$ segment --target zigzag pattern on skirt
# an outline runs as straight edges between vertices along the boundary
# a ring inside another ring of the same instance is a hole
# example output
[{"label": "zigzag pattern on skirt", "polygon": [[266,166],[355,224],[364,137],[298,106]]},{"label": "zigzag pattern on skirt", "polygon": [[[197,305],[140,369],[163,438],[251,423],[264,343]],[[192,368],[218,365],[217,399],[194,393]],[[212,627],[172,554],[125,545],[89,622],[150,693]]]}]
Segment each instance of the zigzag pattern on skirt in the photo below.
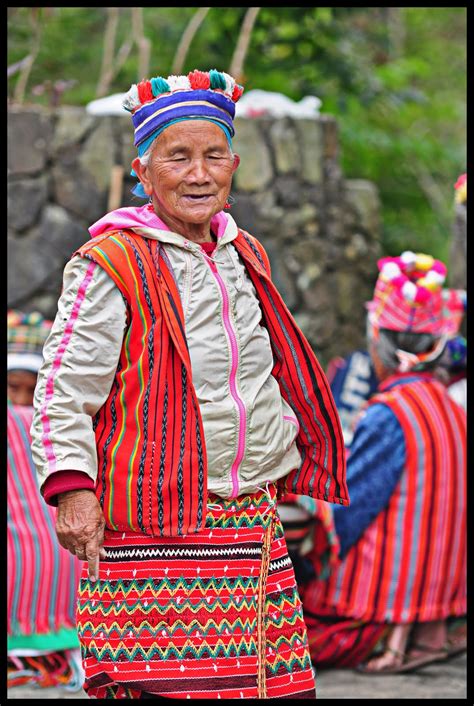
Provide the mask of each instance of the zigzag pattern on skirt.
[{"label": "zigzag pattern on skirt", "polygon": [[301,604],[280,521],[274,509],[275,489],[272,485],[269,492],[228,501],[212,498],[212,508],[208,509],[205,532],[184,537],[154,538],[139,534],[107,531],[104,544],[108,556],[100,565],[99,580],[91,585],[84,570],[80,587],[77,618],[86,678],[85,688],[89,696],[99,698],[151,698],[157,695],[176,698],[315,698],[315,686]]}]

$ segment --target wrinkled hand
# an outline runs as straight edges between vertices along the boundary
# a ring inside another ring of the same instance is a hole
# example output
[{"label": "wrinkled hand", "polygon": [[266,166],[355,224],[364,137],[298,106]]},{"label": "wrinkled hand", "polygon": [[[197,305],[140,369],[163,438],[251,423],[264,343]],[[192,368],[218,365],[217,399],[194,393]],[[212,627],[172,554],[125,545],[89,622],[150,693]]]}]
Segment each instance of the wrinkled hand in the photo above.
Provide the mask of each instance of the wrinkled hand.
[{"label": "wrinkled hand", "polygon": [[58,494],[58,508],[56,522],[56,531],[59,543],[65,548],[80,559],[88,562],[88,568],[89,578],[93,581],[98,580],[99,558],[104,559],[106,555],[103,547],[105,520],[98,500],[93,490],[81,489]]}]

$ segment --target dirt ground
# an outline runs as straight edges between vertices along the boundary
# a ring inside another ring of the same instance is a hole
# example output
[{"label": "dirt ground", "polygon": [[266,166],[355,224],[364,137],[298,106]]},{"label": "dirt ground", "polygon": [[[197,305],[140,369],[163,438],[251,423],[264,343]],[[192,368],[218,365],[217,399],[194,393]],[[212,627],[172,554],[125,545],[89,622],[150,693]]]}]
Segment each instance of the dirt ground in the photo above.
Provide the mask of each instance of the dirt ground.
[{"label": "dirt ground", "polygon": [[[467,659],[465,653],[442,663],[433,664],[411,674],[376,676],[360,674],[351,670],[321,670],[317,675],[317,699],[467,699]],[[68,693],[56,688],[38,689],[27,687],[17,687],[8,690],[7,699],[88,699],[84,692]]]}]

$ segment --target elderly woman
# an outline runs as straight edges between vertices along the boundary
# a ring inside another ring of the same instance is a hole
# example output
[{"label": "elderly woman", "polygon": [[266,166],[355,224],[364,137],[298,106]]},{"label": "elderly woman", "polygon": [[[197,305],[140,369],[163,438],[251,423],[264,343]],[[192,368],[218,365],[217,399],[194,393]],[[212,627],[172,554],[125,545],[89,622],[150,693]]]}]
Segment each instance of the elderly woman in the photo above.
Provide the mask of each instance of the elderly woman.
[{"label": "elderly woman", "polygon": [[449,325],[444,316],[441,286],[447,271],[444,265],[431,257],[406,251],[399,257],[379,260],[380,271],[368,317],[369,350],[379,383],[377,392],[370,398],[356,425],[347,463],[347,478],[351,494],[351,507],[334,507],[333,514],[342,562],[328,578],[314,580],[305,586],[302,598],[312,657],[319,667],[356,667],[368,674],[408,672],[466,649],[462,623],[455,634],[448,634],[449,623],[466,612],[466,413],[450,396],[448,390],[436,377],[437,367],[445,348]]},{"label": "elderly woman", "polygon": [[61,544],[89,563],[81,581],[77,618],[89,696],[100,698],[242,698],[315,697],[315,687],[301,605],[276,506],[278,493],[293,492],[335,503],[348,504],[341,427],[327,381],[315,357],[272,283],[268,258],[259,242],[238,227],[224,211],[239,158],[232,150],[234,106],[243,90],[229,75],[213,70],[144,81],[129,91],[124,104],[132,113],[138,156],[131,165],[140,182],[136,193],[149,199],[147,206],[120,209],[107,215],[90,229],[92,236],[65,268],[64,288],[37,389],[33,448],[45,499],[58,505],[57,531]]}]

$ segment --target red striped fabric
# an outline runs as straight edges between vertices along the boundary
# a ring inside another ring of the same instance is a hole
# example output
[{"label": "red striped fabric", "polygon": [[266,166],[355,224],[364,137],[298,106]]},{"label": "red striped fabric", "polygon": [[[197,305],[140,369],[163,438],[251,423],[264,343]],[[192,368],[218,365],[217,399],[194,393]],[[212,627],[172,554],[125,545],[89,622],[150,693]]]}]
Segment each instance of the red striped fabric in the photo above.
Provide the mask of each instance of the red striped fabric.
[{"label": "red striped fabric", "polygon": [[[128,231],[107,233],[91,240],[77,252],[97,262],[116,283],[127,303],[129,324],[122,348],[116,375],[108,399],[94,420],[98,454],[98,477],[96,493],[104,510],[107,525],[114,530],[130,529],[154,536],[179,536],[202,530],[207,492],[207,460],[202,422],[197,399],[191,380],[192,374],[180,298],[170,263],[161,244]],[[311,348],[294,321],[270,279],[268,259],[261,245],[248,234],[240,232],[234,243],[245,264],[259,296],[265,325],[269,329],[275,360],[273,374],[279,383],[282,394],[296,413],[300,426],[298,441],[303,460],[301,467],[288,475],[282,484],[283,490],[348,505],[343,437],[336,407],[325,376]]]},{"label": "red striped fabric", "polygon": [[407,449],[406,468],[385,510],[378,515],[327,581],[316,581],[305,591],[304,604],[309,613],[358,619],[371,623],[429,621],[466,613],[466,416],[464,411],[450,399],[445,387],[433,379],[425,379],[396,387],[373,397],[369,404],[380,402],[388,405],[396,415],[404,431]]},{"label": "red striped fabric", "polygon": [[387,624],[365,623],[359,620],[326,618],[305,613],[305,622],[307,626],[310,653],[317,669],[332,668],[354,668],[363,663],[370,657],[377,644],[386,634],[389,628]]},{"label": "red striped fabric", "polygon": [[46,505],[38,490],[35,470],[30,451],[30,429],[33,411],[31,407],[14,406],[9,404],[7,422],[8,450],[7,476],[8,500],[7,550],[8,554],[7,595],[8,635],[13,636],[55,632],[63,628],[74,628],[77,590],[82,563],[59,545],[55,533],[55,509]]}]

